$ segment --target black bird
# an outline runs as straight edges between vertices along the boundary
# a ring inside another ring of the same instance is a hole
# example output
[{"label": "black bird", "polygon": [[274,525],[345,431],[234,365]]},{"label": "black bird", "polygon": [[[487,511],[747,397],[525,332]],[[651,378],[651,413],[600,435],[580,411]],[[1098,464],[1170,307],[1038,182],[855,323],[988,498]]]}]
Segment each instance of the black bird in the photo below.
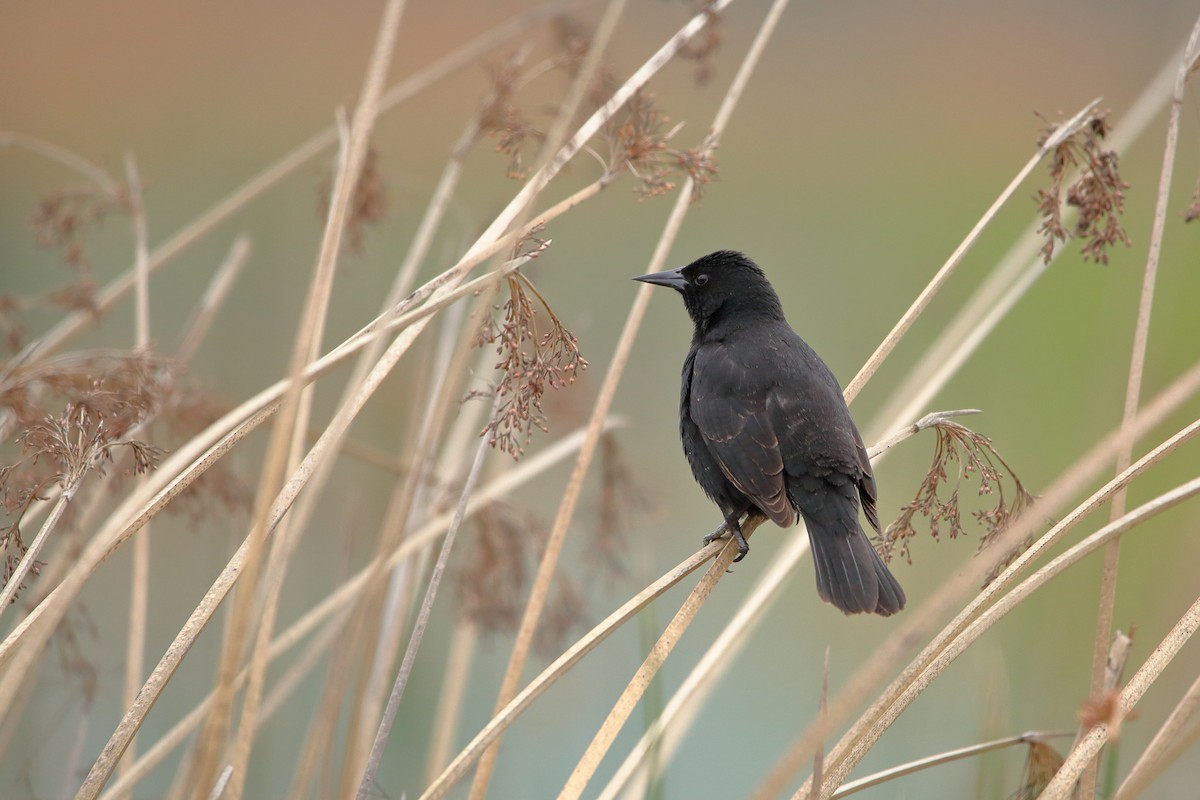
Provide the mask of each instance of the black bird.
[{"label": "black bird", "polygon": [[750,550],[741,530],[741,517],[767,517],[783,528],[793,526],[802,515],[807,525],[820,596],[846,613],[892,614],[905,607],[905,594],[861,529],[858,516],[860,503],[871,525],[879,531],[876,485],[868,455],[832,371],[787,323],[778,297],[759,266],[738,251],[717,251],[676,270],[640,276],[637,280],[679,290],[694,325],[693,339],[683,367],[680,409],[680,429],[684,452],[699,485],[720,508],[726,521],[705,543],[729,531],[739,546],[738,562]]}]

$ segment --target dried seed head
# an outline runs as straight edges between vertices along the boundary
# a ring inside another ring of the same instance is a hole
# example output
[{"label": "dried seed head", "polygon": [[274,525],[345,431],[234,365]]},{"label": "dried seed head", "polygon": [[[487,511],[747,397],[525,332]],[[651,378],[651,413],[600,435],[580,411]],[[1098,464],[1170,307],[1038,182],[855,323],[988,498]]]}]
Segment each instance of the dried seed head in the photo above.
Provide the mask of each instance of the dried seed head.
[{"label": "dried seed head", "polygon": [[[364,238],[366,227],[378,225],[385,218],[387,211],[387,189],[379,168],[379,150],[372,144],[367,151],[351,202],[345,228],[347,246],[352,253],[361,254],[364,249]],[[328,216],[333,188],[333,175],[329,172],[318,187],[317,217],[323,224]]]},{"label": "dried seed head", "polygon": [[[1096,115],[1085,125],[1057,145],[1051,154],[1051,188],[1038,190],[1035,197],[1043,221],[1037,232],[1045,235],[1046,241],[1041,251],[1045,262],[1049,263],[1057,242],[1065,242],[1069,237],[1086,239],[1082,249],[1084,259],[1108,264],[1108,249],[1119,242],[1130,246],[1130,239],[1120,223],[1120,216],[1124,210],[1124,191],[1128,187],[1119,174],[1119,160],[1117,152],[1101,147],[1110,129],[1107,111]],[[1068,231],[1062,223],[1062,208],[1064,195],[1066,204],[1078,209],[1078,218],[1073,231]],[[1044,145],[1056,129],[1056,125],[1048,124],[1039,138],[1039,146]],[[1075,167],[1080,167],[1080,175],[1074,183],[1065,186],[1067,171]]]},{"label": "dried seed head", "polygon": [[1029,739],[1027,757],[1019,789],[1012,795],[1013,800],[1033,800],[1040,795],[1063,764],[1063,759],[1054,748],[1042,741],[1035,739]]},{"label": "dried seed head", "polygon": [[[519,272],[514,272],[505,280],[510,295],[503,307],[503,323],[486,325],[478,338],[487,344],[495,344],[500,359],[495,366],[501,376],[495,390],[498,400],[494,414],[480,434],[487,436],[489,443],[508,453],[515,459],[522,455],[535,430],[547,431],[547,422],[541,401],[546,389],[560,389],[574,382],[577,373],[587,368],[587,361],[580,354],[576,337],[564,327],[529,280]],[[529,291],[537,298],[549,318],[549,330],[539,331],[536,312]]]},{"label": "dried seed head", "polygon": [[688,0],[696,11],[705,14],[705,24],[697,34],[679,50],[679,55],[683,58],[696,62],[694,77],[698,85],[706,85],[711,79],[714,73],[713,58],[723,41],[722,16],[713,8],[714,0]]},{"label": "dried seed head", "polygon": [[[1034,500],[1019,479],[995,449],[990,439],[948,418],[935,423],[936,442],[931,464],[913,500],[902,508],[900,516],[888,526],[881,538],[880,552],[889,561],[897,545],[904,557],[911,563],[910,542],[918,535],[913,522],[918,516],[927,518],[931,537],[939,539],[944,529],[952,540],[964,533],[958,496],[964,480],[974,475],[979,482],[977,495],[994,497],[994,505],[971,513],[984,530],[979,547],[980,551],[997,538]],[[1030,543],[1026,544],[1009,555],[999,570],[1016,558]],[[1014,484],[1010,494],[1005,487],[1005,473]],[[987,578],[988,583],[995,577],[996,572]]]}]

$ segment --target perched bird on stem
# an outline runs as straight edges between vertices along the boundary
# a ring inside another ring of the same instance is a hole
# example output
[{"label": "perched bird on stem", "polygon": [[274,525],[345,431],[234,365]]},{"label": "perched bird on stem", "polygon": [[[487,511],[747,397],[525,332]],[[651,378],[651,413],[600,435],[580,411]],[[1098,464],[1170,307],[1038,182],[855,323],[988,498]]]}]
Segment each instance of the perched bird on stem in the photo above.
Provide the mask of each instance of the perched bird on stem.
[{"label": "perched bird on stem", "polygon": [[827,366],[787,323],[778,296],[758,265],[740,252],[718,250],[680,269],[640,276],[636,280],[677,289],[694,324],[693,339],[683,367],[680,409],[680,429],[684,452],[697,482],[722,511],[725,523],[704,542],[730,534],[737,543],[740,561],[750,549],[741,531],[742,519],[768,518],[784,528],[795,525],[802,516],[808,529],[819,595],[847,614],[869,612],[890,616],[905,607],[905,594],[862,530],[859,521],[860,504],[874,530],[879,531],[876,486],[869,458],[836,379]]}]

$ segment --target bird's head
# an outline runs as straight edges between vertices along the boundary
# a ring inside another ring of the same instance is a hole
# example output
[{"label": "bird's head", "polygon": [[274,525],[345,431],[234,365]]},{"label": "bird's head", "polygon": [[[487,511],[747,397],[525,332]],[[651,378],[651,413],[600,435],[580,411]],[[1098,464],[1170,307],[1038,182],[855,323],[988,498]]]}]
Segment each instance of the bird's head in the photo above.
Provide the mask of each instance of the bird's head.
[{"label": "bird's head", "polygon": [[783,319],[782,309],[777,295],[759,266],[748,257],[739,252],[726,250],[711,253],[679,269],[639,276],[634,280],[670,287],[680,292],[689,315],[698,328],[707,328],[716,317],[728,317],[748,320],[765,316],[774,319]]}]

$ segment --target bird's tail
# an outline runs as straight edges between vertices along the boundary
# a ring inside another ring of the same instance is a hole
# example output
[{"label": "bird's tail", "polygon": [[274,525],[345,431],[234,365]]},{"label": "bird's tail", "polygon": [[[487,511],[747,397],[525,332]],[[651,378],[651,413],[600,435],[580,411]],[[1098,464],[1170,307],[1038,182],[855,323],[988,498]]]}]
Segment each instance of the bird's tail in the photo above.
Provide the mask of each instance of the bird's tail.
[{"label": "bird's tail", "polygon": [[851,531],[833,530],[805,514],[816,573],[817,588],[821,598],[848,614],[869,613],[889,616],[904,608],[906,597],[900,586],[855,520]]}]

